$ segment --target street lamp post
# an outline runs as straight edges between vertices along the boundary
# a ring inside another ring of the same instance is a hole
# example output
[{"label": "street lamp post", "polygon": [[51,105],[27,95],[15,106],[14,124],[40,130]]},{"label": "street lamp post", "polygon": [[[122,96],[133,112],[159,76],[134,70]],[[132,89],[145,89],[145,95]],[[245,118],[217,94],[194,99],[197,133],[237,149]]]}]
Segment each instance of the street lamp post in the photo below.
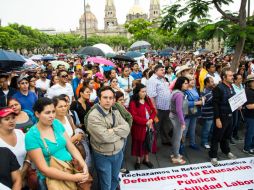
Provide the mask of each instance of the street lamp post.
[{"label": "street lamp post", "polygon": [[86,0],[84,0],[84,19],[85,23],[84,23],[85,37],[85,46],[87,46],[87,26],[86,23],[87,25],[86,21],[87,23],[86,19],[87,21],[86,16]]}]

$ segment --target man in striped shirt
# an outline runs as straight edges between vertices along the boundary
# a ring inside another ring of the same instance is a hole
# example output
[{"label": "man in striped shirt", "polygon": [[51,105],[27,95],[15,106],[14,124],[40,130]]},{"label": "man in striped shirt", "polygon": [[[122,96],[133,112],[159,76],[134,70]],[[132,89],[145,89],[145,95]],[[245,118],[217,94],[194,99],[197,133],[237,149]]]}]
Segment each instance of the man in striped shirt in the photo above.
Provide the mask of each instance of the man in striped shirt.
[{"label": "man in striped shirt", "polygon": [[214,121],[213,116],[214,118],[213,109],[213,96],[212,91],[215,85],[214,81],[212,77],[207,77],[204,81],[205,88],[201,95],[203,97],[204,103],[203,101],[203,105],[201,108],[201,114],[203,121],[203,125],[201,139],[201,145],[206,149],[210,149],[210,146],[208,142],[209,135],[211,130],[214,125]]},{"label": "man in striped shirt", "polygon": [[147,82],[147,93],[155,107],[157,111],[157,114],[159,121],[158,125],[160,133],[162,144],[167,145],[171,144],[170,143],[170,133],[172,130],[172,126],[171,122],[169,118],[170,96],[169,84],[166,82],[165,77],[165,69],[163,65],[160,64],[156,65],[154,69],[155,73],[153,75]]}]

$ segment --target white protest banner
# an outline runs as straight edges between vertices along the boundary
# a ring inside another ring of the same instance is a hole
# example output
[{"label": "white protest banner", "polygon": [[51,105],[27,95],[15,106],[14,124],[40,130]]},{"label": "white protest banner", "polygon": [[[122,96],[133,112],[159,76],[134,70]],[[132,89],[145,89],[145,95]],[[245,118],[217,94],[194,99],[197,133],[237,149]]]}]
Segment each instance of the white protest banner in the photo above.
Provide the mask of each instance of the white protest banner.
[{"label": "white protest banner", "polygon": [[146,170],[132,171],[128,174],[120,174],[121,181],[120,182],[120,186],[121,190],[212,190],[216,189],[227,190],[254,190],[254,157],[252,157],[233,160],[220,161],[218,166],[214,166],[210,163],[204,163],[174,167],[162,168]]},{"label": "white protest banner", "polygon": [[246,94],[244,89],[242,90],[238,93],[233,96],[228,100],[231,108],[232,112],[234,111],[243,105],[247,102],[247,99]]}]

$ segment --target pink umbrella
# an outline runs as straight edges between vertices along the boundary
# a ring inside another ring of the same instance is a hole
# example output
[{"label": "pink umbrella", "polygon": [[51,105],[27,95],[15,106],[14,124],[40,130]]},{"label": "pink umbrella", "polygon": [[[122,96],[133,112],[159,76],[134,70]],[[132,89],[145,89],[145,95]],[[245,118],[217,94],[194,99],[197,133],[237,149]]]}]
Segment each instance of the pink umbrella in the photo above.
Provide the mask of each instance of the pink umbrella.
[{"label": "pink umbrella", "polygon": [[115,64],[111,61],[108,60],[104,58],[96,57],[90,57],[85,61],[89,62],[98,63],[98,64],[102,64],[115,67]]}]

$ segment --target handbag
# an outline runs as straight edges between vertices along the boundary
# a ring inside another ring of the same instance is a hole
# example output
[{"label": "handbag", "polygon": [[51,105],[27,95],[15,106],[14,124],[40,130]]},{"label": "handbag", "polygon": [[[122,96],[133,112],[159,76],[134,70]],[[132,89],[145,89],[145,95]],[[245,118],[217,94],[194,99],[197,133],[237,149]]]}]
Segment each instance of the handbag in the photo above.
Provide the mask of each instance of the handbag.
[{"label": "handbag", "polygon": [[[89,176],[86,182],[82,183],[77,183],[77,190],[90,190],[93,182],[93,179],[91,175],[89,173]],[[76,159],[73,159],[72,162],[72,164],[74,168],[74,173],[82,173],[83,171],[83,170],[79,163]]]},{"label": "handbag", "polygon": [[[91,188],[92,183],[93,179],[91,175],[89,173],[89,177],[87,181],[83,183],[77,183],[70,181],[66,181],[54,179],[47,177],[46,176],[46,181],[47,189],[50,190],[90,190]],[[83,172],[83,168],[82,168],[77,160],[73,158],[74,159],[70,162],[66,162],[58,159],[53,156],[52,156],[46,143],[44,139],[42,139],[42,140],[47,151],[50,156],[50,167],[53,167],[64,172],[72,174],[78,173],[82,173]]]},{"label": "handbag", "polygon": [[[73,143],[79,151],[85,161],[86,157],[86,152],[83,145],[80,141],[75,142]],[[73,133],[75,133],[75,129],[76,127],[70,115],[67,115],[67,118],[73,130]]]},{"label": "handbag", "polygon": [[153,129],[152,129],[148,127],[146,127],[146,134],[144,144],[143,143],[145,150],[149,151],[147,152],[152,152],[152,148],[154,140],[154,133]]}]

